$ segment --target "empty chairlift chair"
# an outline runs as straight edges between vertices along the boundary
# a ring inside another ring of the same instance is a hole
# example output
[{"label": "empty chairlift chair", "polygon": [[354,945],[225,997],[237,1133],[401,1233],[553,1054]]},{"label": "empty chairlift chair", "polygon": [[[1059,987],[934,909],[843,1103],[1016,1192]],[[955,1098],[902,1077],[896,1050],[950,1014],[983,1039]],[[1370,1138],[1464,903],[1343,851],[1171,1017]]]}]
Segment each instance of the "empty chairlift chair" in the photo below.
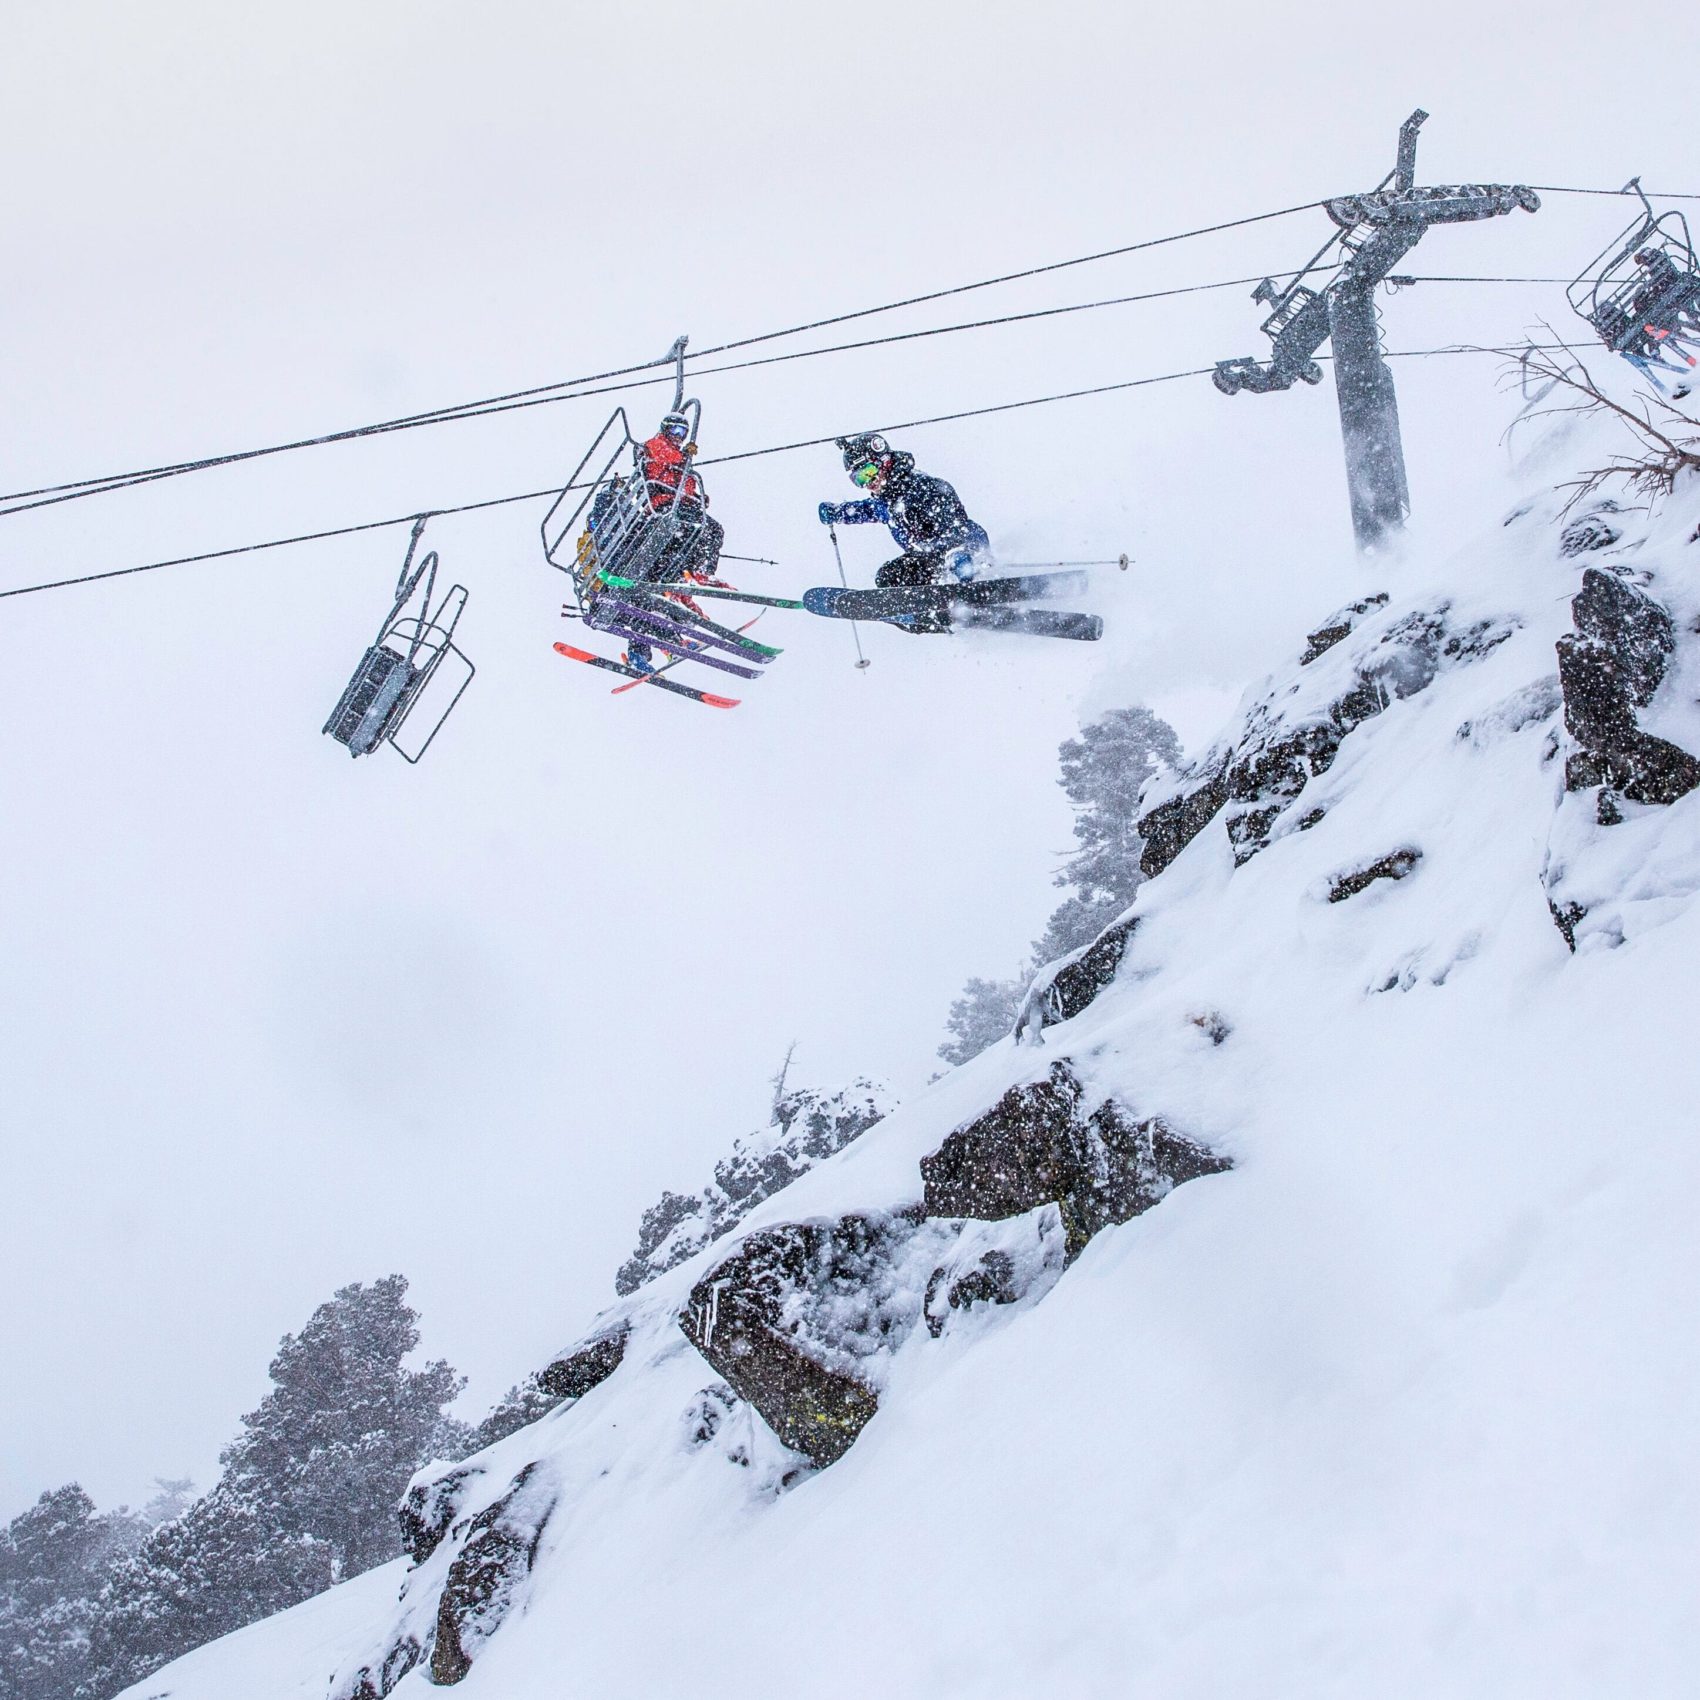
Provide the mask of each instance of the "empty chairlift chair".
[{"label": "empty chairlift chair", "polygon": [[1623,356],[1661,390],[1666,387],[1654,368],[1671,369],[1687,375],[1700,359],[1700,271],[1685,217],[1675,210],[1656,214],[1637,178],[1626,185],[1642,199],[1643,214],[1591,264],[1567,292],[1571,308],[1592,325],[1606,347]]},{"label": "empty chairlift chair", "polygon": [[[439,556],[432,550],[415,567],[414,559],[427,520],[424,515],[415,522],[393,604],[374,641],[366,651],[323,729],[356,757],[369,754],[387,741],[411,764],[420,760],[474,675],[476,668],[452,640],[469,593],[456,583],[432,606]],[[400,735],[427,693],[443,705],[433,716],[423,717],[414,729],[424,735],[402,741]],[[432,682],[451,656],[454,662],[440,689],[431,692]],[[443,696],[452,678],[459,678],[451,695]]]}]

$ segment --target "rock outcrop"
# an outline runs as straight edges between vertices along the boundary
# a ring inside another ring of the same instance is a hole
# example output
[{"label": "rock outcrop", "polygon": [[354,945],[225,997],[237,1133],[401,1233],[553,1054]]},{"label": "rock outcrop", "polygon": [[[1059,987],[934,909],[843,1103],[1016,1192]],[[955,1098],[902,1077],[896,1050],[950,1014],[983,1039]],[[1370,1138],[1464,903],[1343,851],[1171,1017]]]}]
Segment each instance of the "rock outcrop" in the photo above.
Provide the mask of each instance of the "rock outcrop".
[{"label": "rock outcrop", "polygon": [[786,1445],[821,1467],[839,1459],[878,1410],[878,1392],[863,1367],[899,1343],[919,1319],[921,1283],[905,1265],[933,1261],[951,1236],[910,1212],[848,1216],[834,1223],[789,1225],[751,1235],[694,1286],[679,1323],[687,1337],[738,1396],[748,1402]]},{"label": "rock outcrop", "polygon": [[1227,1159],[1178,1134],[1156,1117],[1136,1118],[1109,1098],[1088,1109],[1085,1089],[1069,1062],[1057,1061],[1040,1080],[1010,1089],[991,1110],[953,1133],[921,1163],[927,1214],[994,1221],[1022,1215],[1048,1203],[1059,1208],[1070,1261],[1105,1226],[1126,1221],[1155,1204],[1179,1183],[1232,1167]]},{"label": "rock outcrop", "polygon": [[1566,763],[1566,789],[1572,792],[1604,787],[1596,806],[1601,825],[1622,818],[1612,793],[1639,803],[1670,804],[1700,784],[1700,761],[1676,745],[1639,727],[1636,710],[1647,707],[1662,682],[1675,641],[1669,612],[1619,574],[1590,567],[1571,605],[1576,632],[1559,639],[1557,649],[1566,728],[1579,747]]},{"label": "rock outcrop", "polygon": [[475,1516],[452,1563],[439,1600],[430,1666],[432,1680],[439,1685],[453,1685],[470,1673],[474,1658],[513,1606],[520,1586],[533,1566],[545,1526],[557,1502],[558,1492],[541,1464],[533,1462],[519,1472],[507,1494]]},{"label": "rock outcrop", "polygon": [[[1213,749],[1137,819],[1143,846],[1140,867],[1147,880],[1156,878],[1220,815],[1236,866],[1243,866],[1289,830],[1306,831],[1324,818],[1318,806],[1291,814],[1294,803],[1314,780],[1330,770],[1347,735],[1394,704],[1426,689],[1444,668],[1478,661],[1508,639],[1517,626],[1513,619],[1458,621],[1447,601],[1382,622],[1388,596],[1380,592],[1337,612],[1309,635],[1300,666],[1309,668],[1362,629],[1364,638],[1344,657],[1318,668],[1318,678],[1266,689],[1243,713],[1240,733],[1232,745]],[[1084,1011],[1116,976],[1139,922],[1136,913],[1124,914],[1086,947],[1041,969],[1024,998],[1015,1029],[1018,1038],[1031,1037]]]}]

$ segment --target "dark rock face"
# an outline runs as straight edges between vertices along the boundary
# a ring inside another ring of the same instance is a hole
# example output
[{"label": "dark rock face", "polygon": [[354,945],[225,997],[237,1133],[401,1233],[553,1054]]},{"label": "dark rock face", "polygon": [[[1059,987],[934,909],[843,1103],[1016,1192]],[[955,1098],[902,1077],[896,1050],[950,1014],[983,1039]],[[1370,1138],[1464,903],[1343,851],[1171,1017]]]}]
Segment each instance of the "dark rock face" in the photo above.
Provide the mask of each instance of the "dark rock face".
[{"label": "dark rock face", "polygon": [[629,1336],[629,1324],[623,1321],[617,1327],[588,1341],[568,1354],[551,1362],[538,1376],[539,1388],[555,1401],[582,1398],[614,1373],[623,1360]]},{"label": "dark rock face", "polygon": [[475,1655],[498,1627],[515,1602],[519,1588],[531,1570],[544,1529],[555,1504],[554,1490],[545,1483],[539,1464],[533,1463],[522,1470],[505,1496],[479,1514],[453,1563],[439,1603],[430,1667],[431,1679],[440,1686],[458,1683],[470,1672]]},{"label": "dark rock face", "polygon": [[1428,688],[1442,667],[1477,660],[1508,639],[1514,628],[1506,622],[1480,621],[1466,627],[1453,627],[1446,605],[1414,613],[1394,623],[1357,667],[1351,685],[1322,711],[1296,722],[1287,719],[1274,699],[1255,708],[1226,772],[1229,811],[1226,828],[1238,866],[1269,846],[1276,824],[1309,781],[1330,769],[1347,734],[1394,703]]},{"label": "dark rock face", "polygon": [[453,1469],[440,1477],[411,1482],[398,1512],[403,1544],[414,1565],[423,1564],[438,1547],[454,1522],[463,1491],[467,1485],[485,1475],[483,1467],[469,1464]]},{"label": "dark rock face", "polygon": [[1401,881],[1413,873],[1422,858],[1422,851],[1413,847],[1403,847],[1358,869],[1335,876],[1331,882],[1327,900],[1332,904],[1342,902],[1362,892],[1378,880]]},{"label": "dark rock face", "polygon": [[[1658,604],[1614,574],[1590,567],[1572,604],[1576,633],[1559,639],[1557,649],[1566,728],[1581,747],[1566,763],[1566,789],[1572,792],[1602,786],[1639,803],[1668,804],[1700,785],[1700,762],[1679,747],[1640,729],[1634,710],[1648,705],[1662,680],[1675,644],[1671,616]],[[1597,816],[1606,824],[1622,816],[1614,803],[1601,806]]]},{"label": "dark rock face", "polygon": [[1060,1206],[1070,1259],[1104,1226],[1129,1220],[1158,1201],[1177,1183],[1230,1168],[1230,1162],[1177,1134],[1156,1118],[1134,1120],[1111,1100],[1083,1113],[1084,1088],[1068,1062],[1053,1063],[1045,1079],[1012,1089],[990,1111],[952,1134],[921,1164],[927,1214],[994,1220],[1020,1215],[1049,1202]]},{"label": "dark rock face", "polygon": [[1340,610],[1307,636],[1307,646],[1300,659],[1300,666],[1309,665],[1350,633],[1365,615],[1385,606],[1389,600],[1388,593],[1376,593]]},{"label": "dark rock face", "polygon": [[629,1332],[629,1322],[621,1319],[563,1355],[513,1389],[484,1420],[475,1433],[475,1445],[480,1451],[539,1419],[565,1401],[580,1398],[614,1373],[623,1359]]},{"label": "dark rock face", "polygon": [[928,1283],[923,1309],[929,1331],[935,1339],[942,1335],[949,1310],[967,1309],[977,1304],[1009,1305],[1017,1302],[1024,1295],[1016,1280],[1014,1260],[1006,1251],[994,1248],[987,1251],[971,1269],[950,1280],[945,1265],[936,1268]]},{"label": "dark rock face", "polygon": [[1088,1006],[1114,978],[1138,925],[1138,917],[1129,915],[1112,924],[1090,944],[1064,958],[1036,978],[1025,997],[1014,1030],[1018,1039],[1034,1027],[1041,1028],[1070,1019]]},{"label": "dark rock face", "polygon": [[1616,501],[1606,500],[1565,527],[1560,534],[1560,555],[1569,559],[1582,553],[1596,551],[1612,546],[1620,540],[1623,532],[1607,517],[1621,511]]},{"label": "dark rock face", "polygon": [[835,1223],[790,1225],[754,1234],[695,1285],[679,1325],[737,1396],[749,1402],[786,1445],[822,1466],[842,1456],[878,1409],[878,1393],[856,1372],[860,1361],[899,1339],[917,1321],[919,1308],[897,1275],[917,1239],[928,1235],[916,1212],[845,1217]]},{"label": "dark rock face", "polygon": [[1155,807],[1137,822],[1137,829],[1145,844],[1139,865],[1147,878],[1154,878],[1168,866],[1220,811],[1228,800],[1227,761],[1223,758],[1202,784]]},{"label": "dark rock face", "polygon": [[405,1635],[395,1643],[378,1666],[362,1668],[348,1681],[334,1690],[332,1700],[381,1700],[424,1658],[424,1650],[416,1637]]}]

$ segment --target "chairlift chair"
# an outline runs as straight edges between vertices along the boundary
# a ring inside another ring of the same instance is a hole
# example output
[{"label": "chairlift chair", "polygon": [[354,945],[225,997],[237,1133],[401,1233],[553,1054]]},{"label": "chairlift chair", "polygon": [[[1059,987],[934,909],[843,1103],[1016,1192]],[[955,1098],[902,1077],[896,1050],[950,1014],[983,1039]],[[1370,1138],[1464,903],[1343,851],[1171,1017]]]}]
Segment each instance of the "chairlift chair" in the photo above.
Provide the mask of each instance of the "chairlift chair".
[{"label": "chairlift chair", "polygon": [[[370,754],[387,741],[410,763],[418,763],[475,674],[473,663],[453,644],[454,633],[467,599],[467,590],[457,582],[432,606],[439,556],[432,550],[415,567],[414,558],[429,515],[420,517],[415,523],[397,585],[394,603],[322,730],[344,745],[353,757]],[[415,748],[410,750],[398,737],[443,664],[452,654],[461,680]]]},{"label": "chairlift chair", "polygon": [[[691,484],[703,492],[701,476],[692,467],[670,490],[645,479],[642,440],[635,436],[624,406],[617,406],[569,477],[562,492],[543,519],[541,530],[546,560],[572,580],[579,614],[594,630],[598,603],[610,579],[648,580],[666,553],[686,554],[705,521],[705,495],[686,498]],[[691,453],[700,432],[701,401],[683,396],[685,337],[678,338],[669,352],[676,365],[673,411],[684,412],[690,423],[688,441]]]},{"label": "chairlift chair", "polygon": [[1654,367],[1686,371],[1700,362],[1700,269],[1685,217],[1677,210],[1656,213],[1637,177],[1625,186],[1640,197],[1644,213],[1591,263],[1566,293],[1572,309],[1592,325],[1606,347],[1623,356],[1661,390],[1665,387]]}]

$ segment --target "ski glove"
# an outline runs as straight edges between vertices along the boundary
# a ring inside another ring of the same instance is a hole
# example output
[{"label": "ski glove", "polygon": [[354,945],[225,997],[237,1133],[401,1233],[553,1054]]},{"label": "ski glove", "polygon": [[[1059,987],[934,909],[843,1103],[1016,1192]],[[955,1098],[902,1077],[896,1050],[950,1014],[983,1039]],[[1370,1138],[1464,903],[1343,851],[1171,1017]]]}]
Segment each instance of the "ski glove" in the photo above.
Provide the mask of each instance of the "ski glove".
[{"label": "ski glove", "polygon": [[832,525],[839,519],[839,505],[825,500],[818,505],[818,519],[824,525]]}]

